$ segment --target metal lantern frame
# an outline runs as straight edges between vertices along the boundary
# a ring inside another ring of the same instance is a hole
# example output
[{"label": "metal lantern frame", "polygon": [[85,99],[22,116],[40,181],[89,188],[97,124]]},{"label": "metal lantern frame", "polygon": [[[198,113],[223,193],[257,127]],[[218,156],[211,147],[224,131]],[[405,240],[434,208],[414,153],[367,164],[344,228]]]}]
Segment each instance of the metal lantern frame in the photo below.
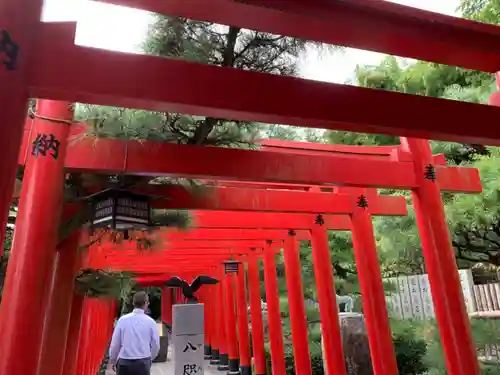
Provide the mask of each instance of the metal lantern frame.
[{"label": "metal lantern frame", "polygon": [[237,274],[239,269],[239,264],[240,266],[241,262],[232,260],[229,260],[224,262],[223,261],[225,274]]},{"label": "metal lantern frame", "polygon": [[109,189],[93,196],[92,201],[92,219],[91,223],[93,228],[108,228],[114,231],[125,231],[137,229],[146,230],[151,227],[151,212],[150,197],[134,193],[125,190]]}]

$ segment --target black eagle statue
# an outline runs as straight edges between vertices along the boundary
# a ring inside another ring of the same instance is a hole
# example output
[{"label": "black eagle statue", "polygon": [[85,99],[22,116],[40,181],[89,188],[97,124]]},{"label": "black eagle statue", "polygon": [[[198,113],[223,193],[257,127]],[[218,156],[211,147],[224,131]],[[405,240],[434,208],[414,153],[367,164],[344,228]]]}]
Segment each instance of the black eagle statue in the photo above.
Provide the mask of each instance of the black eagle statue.
[{"label": "black eagle statue", "polygon": [[183,294],[186,298],[188,303],[197,303],[198,299],[193,294],[200,289],[204,285],[213,285],[218,283],[219,281],[218,279],[208,276],[204,275],[200,275],[193,280],[191,284],[189,284],[184,280],[183,280],[178,277],[173,277],[166,281],[166,287],[176,287],[181,289]]}]

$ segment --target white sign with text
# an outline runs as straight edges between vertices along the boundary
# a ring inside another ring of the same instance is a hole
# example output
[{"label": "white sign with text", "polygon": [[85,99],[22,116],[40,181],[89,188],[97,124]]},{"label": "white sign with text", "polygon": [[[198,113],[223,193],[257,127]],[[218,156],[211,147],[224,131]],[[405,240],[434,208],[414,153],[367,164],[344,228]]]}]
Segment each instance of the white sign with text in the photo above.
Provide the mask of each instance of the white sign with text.
[{"label": "white sign with text", "polygon": [[204,375],[204,304],[180,304],[173,306],[173,315],[172,340],[174,351],[175,375]]}]

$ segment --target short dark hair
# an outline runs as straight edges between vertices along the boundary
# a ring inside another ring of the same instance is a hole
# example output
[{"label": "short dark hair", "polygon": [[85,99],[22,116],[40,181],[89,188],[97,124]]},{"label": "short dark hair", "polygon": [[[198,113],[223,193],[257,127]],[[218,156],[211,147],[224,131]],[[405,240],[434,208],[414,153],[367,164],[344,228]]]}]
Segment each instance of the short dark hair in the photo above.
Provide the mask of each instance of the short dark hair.
[{"label": "short dark hair", "polygon": [[138,291],[133,297],[133,306],[136,308],[142,308],[149,302],[149,298],[146,292],[142,291]]}]

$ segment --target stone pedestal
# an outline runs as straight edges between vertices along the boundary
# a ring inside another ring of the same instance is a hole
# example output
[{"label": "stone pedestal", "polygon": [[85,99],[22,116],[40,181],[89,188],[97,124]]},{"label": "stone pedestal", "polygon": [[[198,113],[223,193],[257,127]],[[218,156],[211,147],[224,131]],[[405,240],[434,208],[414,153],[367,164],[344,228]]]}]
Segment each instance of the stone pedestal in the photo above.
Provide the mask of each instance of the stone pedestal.
[{"label": "stone pedestal", "polygon": [[[358,313],[339,313],[339,320],[341,332],[346,365],[347,367],[347,375],[373,375],[367,333],[363,315]],[[325,375],[328,375],[326,369],[326,365],[324,362]]]},{"label": "stone pedestal", "polygon": [[204,304],[175,304],[173,308],[172,342],[174,350],[174,358],[175,368],[174,375],[180,375],[191,374],[204,375]]},{"label": "stone pedestal", "polygon": [[165,362],[168,360],[169,338],[168,332],[164,324],[162,323],[158,323],[157,325],[158,327],[160,339],[160,348],[159,352],[157,356],[153,361],[155,363]]}]

